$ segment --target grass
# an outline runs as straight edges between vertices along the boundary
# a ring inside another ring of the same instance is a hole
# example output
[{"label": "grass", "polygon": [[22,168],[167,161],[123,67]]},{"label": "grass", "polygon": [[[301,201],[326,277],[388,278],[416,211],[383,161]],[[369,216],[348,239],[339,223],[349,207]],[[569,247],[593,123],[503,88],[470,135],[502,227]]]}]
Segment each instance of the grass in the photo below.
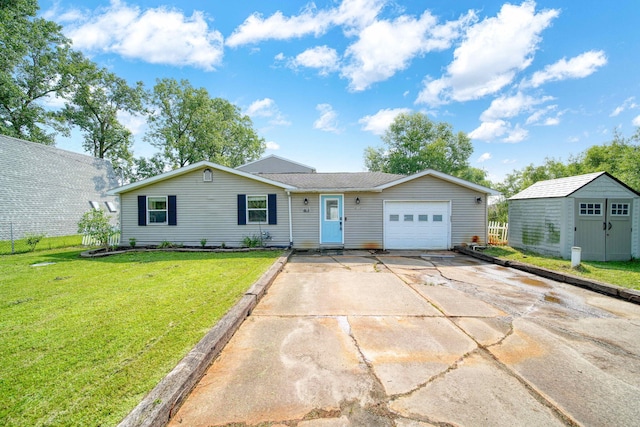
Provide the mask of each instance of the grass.
[{"label": "grass", "polygon": [[[209,253],[138,252],[96,259],[79,259],[80,248],[71,248],[0,257],[0,403],[0,426],[67,426],[76,425],[99,426],[116,425],[146,395],[238,300],[248,288],[279,256],[281,252]],[[41,266],[32,266],[41,263],[55,263]]]},{"label": "grass", "polygon": [[627,288],[640,290],[640,259],[623,262],[617,261],[606,262],[586,261],[582,261],[578,268],[571,268],[571,261],[560,258],[547,256],[506,246],[490,246],[483,253],[506,260],[512,260],[522,262],[564,273],[571,274]]},{"label": "grass", "polygon": [[[82,235],[71,235],[69,236],[45,237],[37,244],[35,249],[36,251],[47,250],[70,247],[73,246],[80,246],[82,242]],[[30,252],[31,248],[27,243],[26,239],[18,239],[14,241],[13,248],[13,253],[17,254],[22,253]],[[12,245],[10,240],[0,241],[0,255],[5,255],[12,254]]]}]

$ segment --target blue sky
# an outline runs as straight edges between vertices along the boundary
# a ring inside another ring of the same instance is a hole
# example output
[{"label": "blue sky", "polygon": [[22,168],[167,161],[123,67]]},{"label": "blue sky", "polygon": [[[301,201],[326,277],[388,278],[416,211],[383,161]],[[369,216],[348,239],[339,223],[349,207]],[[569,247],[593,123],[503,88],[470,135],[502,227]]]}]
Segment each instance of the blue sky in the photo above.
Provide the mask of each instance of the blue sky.
[{"label": "blue sky", "polygon": [[[205,87],[213,97],[225,97],[253,119],[254,126],[269,145],[265,155],[274,154],[316,167],[319,172],[364,171],[363,153],[366,146],[381,146],[380,136],[396,114],[405,111],[420,111],[437,121],[444,121],[471,136],[474,147],[470,165],[485,169],[493,182],[500,182],[506,174],[532,163],[541,164],[547,156],[563,160],[593,145],[611,141],[614,129],[629,137],[640,124],[640,31],[638,27],[640,4],[637,0],[599,1],[526,1],[510,3],[493,1],[323,0],[314,2],[270,1],[64,0],[40,1],[40,14],[61,24],[76,48],[130,82],[141,81],[150,89],[158,78],[188,79],[195,87]],[[135,155],[151,156],[156,150],[143,141],[145,126],[141,117],[121,117],[136,136]],[[56,141],[59,148],[82,151],[79,136]]]}]

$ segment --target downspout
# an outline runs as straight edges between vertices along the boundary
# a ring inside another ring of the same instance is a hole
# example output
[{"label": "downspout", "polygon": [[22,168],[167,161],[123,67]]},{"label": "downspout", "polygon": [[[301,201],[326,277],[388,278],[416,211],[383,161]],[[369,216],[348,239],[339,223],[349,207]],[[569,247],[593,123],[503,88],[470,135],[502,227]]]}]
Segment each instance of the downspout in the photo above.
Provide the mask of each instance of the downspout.
[{"label": "downspout", "polygon": [[289,223],[289,238],[290,242],[289,245],[291,249],[293,246],[293,239],[292,218],[292,202],[291,195],[290,191],[287,190],[288,199],[288,203]]}]

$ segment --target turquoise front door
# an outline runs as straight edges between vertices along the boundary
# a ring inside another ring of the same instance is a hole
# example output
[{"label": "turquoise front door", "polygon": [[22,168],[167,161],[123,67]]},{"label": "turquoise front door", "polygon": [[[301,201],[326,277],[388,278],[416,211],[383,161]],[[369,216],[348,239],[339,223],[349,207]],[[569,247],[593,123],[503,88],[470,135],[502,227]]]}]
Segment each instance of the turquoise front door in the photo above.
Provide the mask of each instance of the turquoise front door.
[{"label": "turquoise front door", "polygon": [[321,244],[343,244],[343,195],[321,195],[321,222],[320,226],[321,230]]}]

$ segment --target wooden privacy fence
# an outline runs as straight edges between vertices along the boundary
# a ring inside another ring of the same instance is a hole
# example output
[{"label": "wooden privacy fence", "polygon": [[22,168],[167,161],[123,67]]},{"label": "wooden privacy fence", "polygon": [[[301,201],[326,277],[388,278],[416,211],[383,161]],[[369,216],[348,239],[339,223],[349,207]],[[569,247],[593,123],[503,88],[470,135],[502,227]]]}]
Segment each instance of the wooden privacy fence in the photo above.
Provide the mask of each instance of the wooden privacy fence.
[{"label": "wooden privacy fence", "polygon": [[494,221],[490,221],[488,225],[488,243],[492,245],[506,245],[508,242],[508,223],[503,223]]}]

